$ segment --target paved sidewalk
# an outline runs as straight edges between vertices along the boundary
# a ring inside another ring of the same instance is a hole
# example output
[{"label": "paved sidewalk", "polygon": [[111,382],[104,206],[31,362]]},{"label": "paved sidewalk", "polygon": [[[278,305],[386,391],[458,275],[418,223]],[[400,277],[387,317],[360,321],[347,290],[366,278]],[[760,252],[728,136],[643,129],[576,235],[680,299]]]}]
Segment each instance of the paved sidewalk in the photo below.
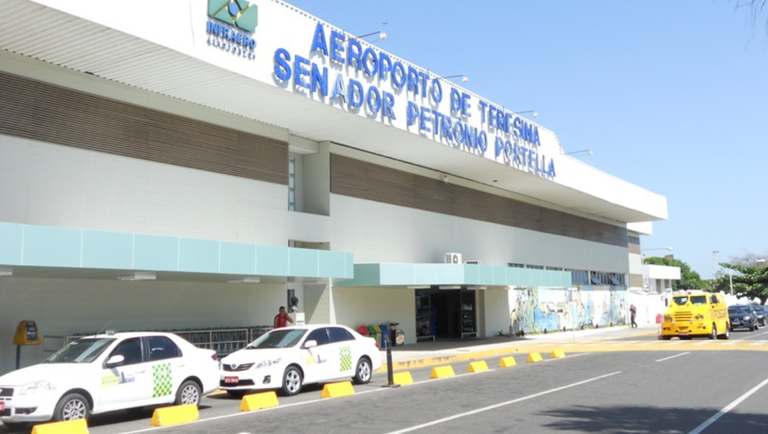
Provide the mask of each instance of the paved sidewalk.
[{"label": "paved sidewalk", "polygon": [[[398,371],[458,362],[519,354],[527,354],[526,347],[531,347],[545,343],[568,342],[599,339],[604,340],[618,339],[657,334],[659,326],[652,324],[634,329],[624,326],[533,335],[528,335],[523,338],[498,337],[459,339],[450,339],[431,341],[425,341],[391,348],[393,371]],[[382,367],[378,372],[387,372],[387,351],[383,349],[380,353],[382,358]]]}]

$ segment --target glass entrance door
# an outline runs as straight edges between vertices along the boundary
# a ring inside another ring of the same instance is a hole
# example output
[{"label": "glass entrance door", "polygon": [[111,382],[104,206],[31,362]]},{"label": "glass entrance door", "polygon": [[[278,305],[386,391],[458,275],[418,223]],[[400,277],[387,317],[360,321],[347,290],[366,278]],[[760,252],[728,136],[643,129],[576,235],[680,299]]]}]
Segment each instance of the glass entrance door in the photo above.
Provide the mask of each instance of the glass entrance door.
[{"label": "glass entrance door", "polygon": [[475,291],[462,289],[460,292],[460,311],[461,337],[463,338],[469,336],[477,336],[476,327],[476,314]]},{"label": "glass entrance door", "polygon": [[477,335],[476,291],[464,289],[441,290],[433,287],[432,289],[416,290],[415,295],[416,327],[417,339],[456,338],[463,338]]}]

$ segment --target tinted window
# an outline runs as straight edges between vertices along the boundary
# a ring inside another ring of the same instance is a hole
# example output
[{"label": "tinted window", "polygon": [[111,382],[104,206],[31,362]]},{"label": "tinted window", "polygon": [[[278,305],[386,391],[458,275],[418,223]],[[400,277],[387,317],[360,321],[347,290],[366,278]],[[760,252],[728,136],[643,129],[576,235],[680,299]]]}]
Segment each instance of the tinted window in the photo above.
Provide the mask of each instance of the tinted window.
[{"label": "tinted window", "polygon": [[117,355],[123,355],[124,361],[118,365],[122,366],[134,364],[142,362],[142,354],[140,338],[131,338],[120,343],[112,353],[110,357]]},{"label": "tinted window", "polygon": [[696,296],[691,296],[690,299],[693,305],[705,305],[707,304],[706,299],[708,298],[704,295],[698,295]]},{"label": "tinted window", "polygon": [[150,361],[162,360],[181,356],[181,352],[177,345],[170,339],[164,336],[154,336],[147,338],[150,354]]},{"label": "tinted window", "polygon": [[331,342],[340,342],[354,340],[353,335],[347,330],[343,328],[337,327],[328,328],[329,333]]},{"label": "tinted window", "polygon": [[313,340],[317,341],[317,345],[319,346],[327,344],[330,342],[326,328],[321,328],[313,331],[308,335],[307,340]]}]

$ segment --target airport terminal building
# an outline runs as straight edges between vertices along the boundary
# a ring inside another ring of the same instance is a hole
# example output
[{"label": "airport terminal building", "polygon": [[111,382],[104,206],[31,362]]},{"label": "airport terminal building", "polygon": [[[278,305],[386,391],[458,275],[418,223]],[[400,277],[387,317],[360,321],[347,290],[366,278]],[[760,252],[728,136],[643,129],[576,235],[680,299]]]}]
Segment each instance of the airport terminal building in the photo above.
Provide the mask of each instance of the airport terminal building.
[{"label": "airport terminal building", "polygon": [[[280,305],[290,305],[294,296],[307,323],[340,323],[355,328],[365,324],[398,323],[407,344],[421,339],[478,337],[624,322],[627,315],[627,288],[643,286],[639,228],[667,218],[666,198],[600,171],[566,154],[553,131],[494,102],[493,95],[481,96],[279,0],[171,0],[154,3],[106,0],[0,0],[0,277],[0,341],[0,374],[14,369],[16,348],[10,340],[20,320],[34,320],[42,336],[69,336],[102,330],[206,330],[269,326]],[[45,355],[43,345],[20,348],[22,367],[38,361]]]}]

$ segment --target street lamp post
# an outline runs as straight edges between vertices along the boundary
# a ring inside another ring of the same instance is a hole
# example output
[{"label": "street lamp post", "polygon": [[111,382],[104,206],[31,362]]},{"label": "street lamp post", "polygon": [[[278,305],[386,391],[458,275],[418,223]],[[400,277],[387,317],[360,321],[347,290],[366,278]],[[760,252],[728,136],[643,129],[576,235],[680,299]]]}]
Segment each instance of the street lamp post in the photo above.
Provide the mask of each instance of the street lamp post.
[{"label": "street lamp post", "polygon": [[732,273],[729,272],[729,282],[730,294],[733,295],[733,286],[732,277]]}]

